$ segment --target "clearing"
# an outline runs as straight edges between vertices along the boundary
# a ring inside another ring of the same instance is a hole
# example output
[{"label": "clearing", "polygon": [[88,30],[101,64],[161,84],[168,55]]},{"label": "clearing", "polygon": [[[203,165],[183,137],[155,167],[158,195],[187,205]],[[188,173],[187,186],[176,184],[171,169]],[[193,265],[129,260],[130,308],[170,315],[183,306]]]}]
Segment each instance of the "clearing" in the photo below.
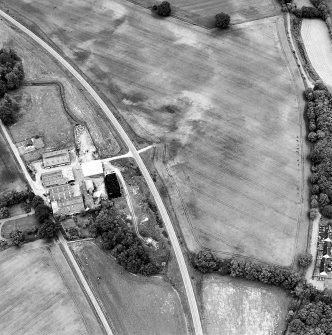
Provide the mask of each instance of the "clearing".
[{"label": "clearing", "polygon": [[17,122],[9,128],[14,143],[23,141],[37,135],[43,139],[45,147],[24,155],[27,160],[35,160],[41,158],[41,154],[46,151],[51,151],[74,147],[74,137],[73,120],[70,120],[64,109],[59,90],[55,85],[53,86],[27,86],[15,91],[15,96],[19,103],[20,111]]},{"label": "clearing", "polygon": [[10,148],[5,139],[1,131],[0,132],[0,182],[1,180],[0,189],[0,195],[7,192],[14,190],[19,191],[26,189],[26,185],[24,177],[14,157],[11,152]]},{"label": "clearing", "polygon": [[187,332],[186,322],[179,296],[169,283],[158,277],[144,277],[131,274],[122,269],[116,262],[96,245],[92,242],[71,242],[70,245],[82,269],[91,288],[102,305],[118,333],[126,335],[135,334],[157,335],[186,334]]},{"label": "clearing", "polygon": [[48,247],[31,249],[31,243],[19,249],[11,248],[0,253],[0,271],[1,275],[0,282],[1,289],[0,310],[1,334],[30,335],[40,334],[57,335],[93,334],[98,335],[103,334],[86,298],[69,267],[58,245],[52,245]]},{"label": "clearing", "polygon": [[50,1],[25,2],[14,0],[7,4],[36,23],[59,47],[117,107],[132,129],[131,137],[162,144],[154,156],[154,163],[171,199],[168,207],[174,219],[178,221],[188,248],[192,251],[207,247],[220,254],[237,254],[283,265],[290,265],[296,252],[302,250],[306,244],[307,221],[302,211],[301,127],[303,108],[299,103],[303,87],[301,82],[296,82],[300,77],[286,39],[282,17],[277,17],[240,24],[226,31],[209,31],[172,19],[161,20],[154,18],[148,10],[124,1],[108,0],[58,1],[56,6]]},{"label": "clearing", "polygon": [[277,288],[248,281],[215,275],[205,275],[202,290],[202,298],[204,306],[203,317],[203,325],[206,335],[212,335],[219,334],[222,328],[222,335],[236,335],[240,334],[251,335],[273,335],[282,334],[285,326],[285,318],[287,313],[287,309],[290,299],[285,291]]},{"label": "clearing", "polygon": [[15,219],[11,219],[5,222],[1,228],[1,235],[5,238],[9,238],[10,232],[11,232],[16,229],[20,230],[23,232],[32,231],[36,229],[38,225],[38,222],[35,216],[36,215],[31,215],[27,216]]}]

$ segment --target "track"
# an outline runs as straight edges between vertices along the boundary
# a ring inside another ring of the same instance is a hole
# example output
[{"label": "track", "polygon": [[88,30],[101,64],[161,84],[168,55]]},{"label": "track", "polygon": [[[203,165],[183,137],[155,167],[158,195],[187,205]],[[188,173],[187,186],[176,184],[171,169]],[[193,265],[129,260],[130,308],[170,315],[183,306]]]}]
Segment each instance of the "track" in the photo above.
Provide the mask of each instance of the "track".
[{"label": "track", "polygon": [[[194,330],[196,335],[203,335],[203,332],[200,317],[198,310],[196,299],[187,267],[181,248],[174,229],[166,208],[156,187],[151,177],[147,168],[131,140],[110,109],[86,80],[58,53],[49,45],[31,31],[4,12],[0,10],[0,16],[12,24],[25,33],[49,53],[64,67],[74,76],[93,98],[109,119],[128,148],[140,169],[155,200],[157,206],[166,228],[175,253],[184,285],[193,323]],[[115,109],[112,105],[111,107]]]}]

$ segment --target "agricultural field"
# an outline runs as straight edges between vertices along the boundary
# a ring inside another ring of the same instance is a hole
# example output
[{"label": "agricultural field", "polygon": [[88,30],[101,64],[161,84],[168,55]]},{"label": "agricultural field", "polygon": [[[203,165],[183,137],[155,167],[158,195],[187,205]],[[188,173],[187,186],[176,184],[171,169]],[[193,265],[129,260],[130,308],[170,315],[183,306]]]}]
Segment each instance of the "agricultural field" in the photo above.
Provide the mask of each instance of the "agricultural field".
[{"label": "agricultural field", "polygon": [[215,275],[205,275],[202,288],[202,299],[204,304],[203,319],[204,334],[211,335],[219,334],[221,328],[224,335],[235,335],[239,334],[252,335],[282,335],[286,323],[284,321],[287,313],[287,309],[290,299],[285,291],[277,288],[248,281]]},{"label": "agricultural field", "polygon": [[[21,113],[30,126],[26,131],[31,131],[35,132],[34,126],[30,123],[32,117],[38,115],[42,121],[54,113],[56,113],[64,123],[63,133],[68,139],[69,133],[67,116],[63,114],[64,110],[59,95],[59,90],[55,85],[56,81],[60,83],[64,86],[64,97],[71,115],[75,118],[75,123],[88,124],[89,131],[100,156],[104,158],[123,153],[126,149],[122,142],[118,140],[117,135],[108,120],[95,105],[90,96],[85,96],[85,92],[81,89],[77,82],[54,61],[48,54],[44,52],[34,42],[29,39],[21,32],[0,20],[1,37],[0,41],[3,46],[13,48],[22,59],[24,68],[26,81],[51,83],[51,86],[24,87],[17,93],[18,97],[23,91],[21,102],[22,108],[27,108],[27,111],[21,109]],[[61,126],[57,126],[55,118],[49,118],[48,120],[52,125],[56,124],[57,127],[53,129],[48,129],[53,135],[56,130],[58,132],[57,139],[49,139],[49,145],[56,146],[61,144],[59,136],[62,131]],[[42,124],[42,131],[45,130],[46,125]],[[37,108],[31,111],[32,106]],[[24,112],[30,112],[30,116]]]},{"label": "agricultural field", "polygon": [[74,131],[73,129],[74,121],[69,118],[64,109],[59,90],[55,85],[53,86],[26,86],[15,92],[14,96],[19,103],[20,109],[18,120],[14,125],[10,127],[10,131],[14,143],[20,142],[33,137],[37,135],[43,139],[45,147],[38,150],[38,154],[34,151],[29,157],[35,160],[41,158],[41,154],[46,151],[56,150],[74,147]]},{"label": "agricultural field", "polygon": [[323,20],[316,19],[312,20],[308,19],[304,19],[302,22],[301,31],[302,38],[310,61],[313,67],[324,83],[328,86],[331,91],[332,88],[332,64],[331,60],[332,54],[332,42],[326,24]]},{"label": "agricultural field", "polygon": [[48,247],[28,249],[28,244],[19,249],[11,248],[1,252],[0,263],[1,278],[0,279],[1,291],[0,312],[1,334],[31,335],[40,334],[58,335],[94,334],[99,335],[103,334],[95,317],[87,301],[58,246],[54,245]]},{"label": "agricultural field", "polygon": [[32,231],[37,228],[38,224],[38,222],[34,214],[20,218],[14,219],[10,219],[3,224],[1,228],[1,235],[5,238],[9,238],[10,233],[14,230],[17,229],[23,232]]},{"label": "agricultural field", "polygon": [[0,132],[0,182],[1,180],[0,187],[0,195],[13,190],[20,191],[26,189],[26,185],[23,174],[20,169],[19,166],[11,152],[10,148],[5,139],[1,131]]},{"label": "agricultural field", "polygon": [[152,277],[148,278],[131,274],[122,269],[113,259],[92,242],[71,242],[70,245],[91,287],[101,303],[108,316],[118,333],[126,335],[137,334],[155,335],[160,334],[165,335],[170,334],[187,334],[187,326],[179,296],[169,283],[165,281],[160,277]]},{"label": "agricultural field", "polygon": [[46,34],[89,78],[107,98],[111,99],[131,127],[133,137],[160,144],[153,161],[169,195],[170,203],[169,210],[174,212],[189,250],[194,251],[207,247],[220,254],[236,254],[282,265],[290,265],[297,251],[302,251],[306,243],[307,221],[301,209],[302,180],[301,163],[301,127],[303,106],[299,106],[302,88],[297,70],[286,40],[282,17],[276,17],[240,24],[224,32],[209,31],[171,19],[161,20],[154,18],[148,10],[123,1],[59,0],[56,6],[50,1],[23,2],[14,0],[4,2],[39,25]]}]

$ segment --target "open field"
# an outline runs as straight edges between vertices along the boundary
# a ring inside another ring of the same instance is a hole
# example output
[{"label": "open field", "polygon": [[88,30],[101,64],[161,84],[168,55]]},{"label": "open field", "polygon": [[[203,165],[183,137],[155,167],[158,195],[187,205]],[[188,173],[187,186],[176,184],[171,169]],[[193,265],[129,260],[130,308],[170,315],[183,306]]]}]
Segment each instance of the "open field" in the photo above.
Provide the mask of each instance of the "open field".
[{"label": "open field", "polygon": [[35,215],[31,215],[22,218],[14,219],[8,221],[4,223],[1,229],[1,233],[4,238],[9,238],[10,232],[11,232],[16,229],[23,231],[21,232],[26,232],[26,231],[35,229],[37,227],[38,223],[37,219],[36,219]]},{"label": "open field", "polygon": [[1,334],[27,335],[46,334],[50,335],[103,334],[87,301],[58,246],[54,245],[49,247],[31,249],[26,245],[20,249],[10,248],[0,254],[0,270],[1,274],[0,283],[1,287],[0,314]]},{"label": "open field", "polygon": [[220,334],[221,329],[223,335],[236,335],[240,334],[251,335],[276,335],[282,334],[285,326],[285,318],[287,313],[287,309],[290,299],[283,290],[277,288],[248,281],[215,275],[205,275],[202,290],[202,298],[204,306],[203,319],[203,324],[205,335],[215,335]]},{"label": "open field", "polygon": [[[86,97],[77,84],[49,55],[44,52],[22,33],[0,21],[0,29],[1,33],[0,44],[6,47],[10,47],[16,50],[18,55],[22,58],[25,72],[25,77],[27,81],[59,82],[64,86],[65,100],[71,113],[79,123],[88,123],[90,133],[101,157],[108,157],[125,152],[125,148],[121,142],[117,143],[117,136],[110,123],[101,113],[101,111],[90,101],[90,97]],[[55,112],[62,111],[61,101],[55,86],[39,87],[24,87],[17,93],[24,92],[21,103],[23,107],[31,108],[31,103],[36,103],[38,110],[31,111],[39,114],[41,119]],[[49,131],[62,131],[60,126],[55,129],[49,129]],[[51,118],[49,121],[54,125],[55,121]],[[25,118],[29,121],[29,116],[25,114]],[[67,121],[64,125],[66,131],[67,129]],[[42,97],[45,102],[40,101]]]},{"label": "open field", "polygon": [[170,210],[174,210],[187,245],[192,252],[206,246],[221,254],[237,254],[283,265],[290,265],[297,249],[302,250],[306,242],[307,220],[302,221],[298,236],[298,226],[301,216],[301,195],[302,187],[300,134],[302,109],[298,104],[300,89],[295,83],[299,76],[285,41],[283,22],[279,17],[242,24],[223,32],[209,32],[173,19],[159,20],[152,17],[149,11],[126,2],[116,1],[58,1],[56,6],[50,1],[23,2],[15,0],[9,3],[33,21],[59,46],[116,106],[138,136],[154,142],[162,142],[154,162],[167,188],[171,201]]},{"label": "open field", "polygon": [[187,330],[181,303],[179,297],[176,292],[169,283],[165,282],[162,278],[154,277],[150,278],[133,275],[123,270],[115,261],[92,242],[73,242],[70,245],[91,287],[96,293],[112,323],[119,334],[127,335],[136,334],[159,334],[163,335],[172,334],[186,334]]},{"label": "open field", "polygon": [[5,140],[2,133],[0,131],[0,182],[1,180],[0,187],[0,195],[9,191],[14,190],[20,191],[25,189],[26,187],[23,174],[20,169],[18,164],[16,163],[15,159],[10,150],[9,146]]},{"label": "open field", "polygon": [[329,88],[332,89],[332,44],[326,24],[323,20],[316,19],[312,20],[308,19],[304,19],[302,22],[301,32],[303,41],[309,58],[312,65],[315,70],[320,77]]},{"label": "open field", "polygon": [[43,138],[45,144],[44,148],[38,150],[40,156],[45,151],[57,150],[74,147],[74,136],[73,129],[74,121],[68,117],[64,109],[59,91],[56,86],[27,86],[15,92],[15,96],[20,105],[20,112],[17,123],[10,127],[10,132],[14,143],[23,141],[37,135]]}]

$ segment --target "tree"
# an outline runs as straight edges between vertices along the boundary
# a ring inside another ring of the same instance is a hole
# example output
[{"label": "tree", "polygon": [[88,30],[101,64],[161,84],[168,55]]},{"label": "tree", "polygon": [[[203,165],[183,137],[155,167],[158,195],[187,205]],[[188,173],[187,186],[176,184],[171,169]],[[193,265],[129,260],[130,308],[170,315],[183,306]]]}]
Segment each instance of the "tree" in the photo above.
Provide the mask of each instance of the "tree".
[{"label": "tree", "polygon": [[13,244],[18,247],[22,245],[24,243],[25,239],[25,237],[22,231],[15,229],[17,230],[13,230],[10,234],[10,238]]},{"label": "tree", "polygon": [[167,1],[163,1],[162,3],[158,5],[154,5],[152,8],[152,10],[158,14],[160,16],[165,16],[165,17],[170,15],[171,13],[171,7],[169,2]]},{"label": "tree", "polygon": [[193,259],[193,263],[194,267],[198,269],[200,272],[205,273],[216,271],[218,268],[218,262],[216,258],[210,251],[203,250],[196,254]]},{"label": "tree", "polygon": [[302,268],[307,268],[311,263],[312,262],[312,258],[313,258],[311,254],[307,253],[303,253],[305,254],[300,254],[298,257],[298,262],[299,266],[304,267]]},{"label": "tree", "polygon": [[321,211],[322,215],[326,217],[327,218],[331,219],[332,217],[332,206],[330,205],[326,205],[328,206],[323,207]]},{"label": "tree", "polygon": [[11,125],[15,122],[16,116],[17,113],[19,109],[18,104],[14,101],[12,99],[8,94],[5,94],[4,98],[0,101],[0,118],[3,123],[7,126]]},{"label": "tree", "polygon": [[330,200],[327,194],[321,193],[319,195],[319,204],[322,208],[323,207],[328,204],[329,204]]},{"label": "tree", "polygon": [[228,28],[230,24],[230,16],[228,14],[221,12],[215,16],[215,26],[219,28],[224,29]]},{"label": "tree", "polygon": [[315,142],[317,140],[317,136],[318,137],[316,132],[310,132],[308,135],[308,140],[311,142]]},{"label": "tree", "polygon": [[9,217],[10,216],[9,209],[7,207],[4,207],[0,208],[0,219],[4,219]]},{"label": "tree", "polygon": [[44,201],[42,197],[38,196],[34,196],[32,200],[32,207],[35,208],[39,205],[42,204],[44,204]]},{"label": "tree", "polygon": [[57,222],[50,219],[46,219],[40,226],[38,230],[38,236],[41,238],[52,238],[56,236],[60,228],[60,226]]},{"label": "tree", "polygon": [[35,213],[37,220],[41,223],[43,223],[45,220],[49,218],[51,211],[49,207],[43,204],[38,204],[35,209]]}]

